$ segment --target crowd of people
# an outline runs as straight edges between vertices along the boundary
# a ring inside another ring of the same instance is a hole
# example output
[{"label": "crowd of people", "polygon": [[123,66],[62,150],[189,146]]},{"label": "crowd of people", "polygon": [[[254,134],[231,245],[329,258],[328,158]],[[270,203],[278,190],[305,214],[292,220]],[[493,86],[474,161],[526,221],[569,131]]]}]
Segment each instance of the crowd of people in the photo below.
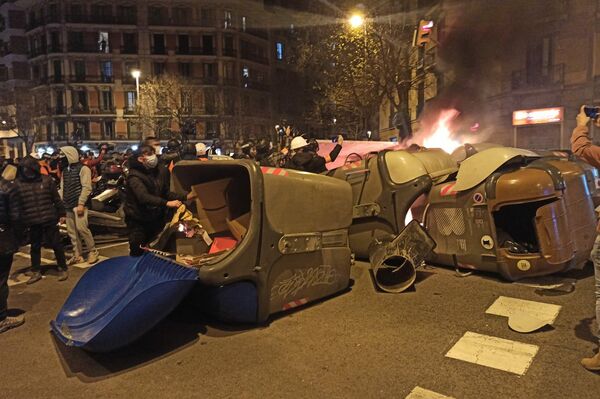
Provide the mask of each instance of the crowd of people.
[{"label": "crowd of people", "polygon": [[[241,142],[230,156],[218,156],[203,143],[181,143],[175,139],[169,140],[164,150],[158,138],[148,137],[134,149],[116,153],[109,144],[101,144],[97,154],[66,145],[52,154],[33,154],[21,159],[0,159],[0,333],[24,324],[24,316],[12,317],[7,314],[8,282],[14,255],[21,246],[30,245],[31,266],[26,284],[34,284],[42,279],[41,258],[42,246],[52,249],[55,255],[59,282],[68,279],[68,266],[83,263],[94,264],[100,259],[88,221],[88,207],[93,187],[105,171],[121,171],[125,176],[125,198],[123,206],[131,256],[142,256],[145,247],[162,231],[170,211],[177,209],[186,201],[194,199],[194,194],[170,192],[170,173],[177,162],[188,160],[228,159],[247,159],[264,166],[282,167],[316,173],[326,172],[326,164],[335,160],[342,148],[343,137],[338,135],[336,147],[325,157],[319,156],[318,141],[300,136],[292,136],[290,127],[278,129],[281,134],[277,146],[266,140]],[[67,259],[59,224],[65,224],[72,248],[72,255]]]}]

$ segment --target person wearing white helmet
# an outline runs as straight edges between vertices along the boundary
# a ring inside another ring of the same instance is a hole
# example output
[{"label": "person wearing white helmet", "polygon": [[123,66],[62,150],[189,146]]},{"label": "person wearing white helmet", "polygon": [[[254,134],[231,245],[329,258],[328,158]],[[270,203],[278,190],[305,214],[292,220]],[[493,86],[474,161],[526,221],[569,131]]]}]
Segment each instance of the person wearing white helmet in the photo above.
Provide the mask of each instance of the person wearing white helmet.
[{"label": "person wearing white helmet", "polygon": [[314,173],[322,173],[327,171],[326,164],[335,160],[341,151],[344,138],[339,134],[337,138],[337,143],[333,150],[329,154],[324,157],[318,155],[316,151],[305,138],[298,136],[292,139],[290,149],[293,154],[286,163],[285,167],[289,169],[299,170]]},{"label": "person wearing white helmet", "polygon": [[195,147],[196,151],[196,156],[199,158],[206,158],[207,156],[206,151],[207,153],[207,148],[205,144],[201,142],[197,143],[196,143]]}]

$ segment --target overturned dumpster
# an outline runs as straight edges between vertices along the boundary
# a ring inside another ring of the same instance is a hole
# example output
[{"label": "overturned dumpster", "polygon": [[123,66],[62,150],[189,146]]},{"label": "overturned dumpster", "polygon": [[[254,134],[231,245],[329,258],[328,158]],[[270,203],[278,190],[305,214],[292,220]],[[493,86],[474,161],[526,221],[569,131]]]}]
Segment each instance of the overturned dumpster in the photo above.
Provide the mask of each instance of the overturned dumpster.
[{"label": "overturned dumpster", "polygon": [[[352,196],[350,186],[345,182],[319,175],[272,168],[261,168],[249,161],[182,161],[174,167],[172,184],[175,190],[181,192],[195,191],[199,198],[187,206],[194,219],[172,220],[157,242],[160,250],[140,258],[118,258],[103,262],[91,268],[81,279],[52,324],[53,331],[64,343],[93,351],[109,351],[125,345],[141,335],[163,318],[193,289],[200,306],[224,321],[252,323],[264,322],[273,314],[294,308],[345,290],[349,284],[351,253],[348,243],[348,228],[352,221]],[[117,270],[127,278],[109,278]],[[172,287],[177,295],[163,291],[161,287]],[[108,278],[112,283],[94,284]],[[147,281],[141,285],[131,281]]]},{"label": "overturned dumpster", "polygon": [[434,186],[429,194],[429,202],[425,217],[425,227],[438,246],[429,261],[448,266],[499,273],[508,280],[544,275],[582,266],[588,258],[595,236],[594,191],[593,173],[579,163],[556,157],[542,157],[529,151],[503,147],[485,149],[462,161],[456,180]]},{"label": "overturned dumpster", "polygon": [[[416,223],[404,234],[412,239],[397,239],[406,227],[407,214],[416,201],[428,192],[434,184],[443,182],[450,178],[458,169],[456,163],[448,154],[436,148],[413,153],[406,151],[383,151],[329,172],[329,176],[349,182],[352,188],[353,222],[349,232],[351,249],[359,258],[370,259],[376,283],[385,292],[399,292],[409,287],[415,279],[417,267],[433,248],[435,244]],[[418,242],[422,244],[420,252],[411,251],[409,246],[413,246]],[[388,253],[388,259],[381,259],[375,254]],[[406,248],[396,247],[402,243]],[[401,254],[411,254],[411,256],[401,256]]]}]

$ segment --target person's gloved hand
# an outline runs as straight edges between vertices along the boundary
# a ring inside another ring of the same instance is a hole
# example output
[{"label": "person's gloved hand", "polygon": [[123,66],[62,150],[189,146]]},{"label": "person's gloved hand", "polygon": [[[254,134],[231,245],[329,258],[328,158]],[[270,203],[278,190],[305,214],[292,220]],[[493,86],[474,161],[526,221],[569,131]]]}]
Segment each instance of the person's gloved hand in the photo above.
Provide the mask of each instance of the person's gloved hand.
[{"label": "person's gloved hand", "polygon": [[337,144],[342,145],[343,145],[344,139],[342,135],[338,135],[337,140]]},{"label": "person's gloved hand", "polygon": [[587,126],[590,120],[590,118],[585,114],[584,109],[585,106],[583,104],[580,109],[580,113],[578,114],[576,118],[577,126]]}]

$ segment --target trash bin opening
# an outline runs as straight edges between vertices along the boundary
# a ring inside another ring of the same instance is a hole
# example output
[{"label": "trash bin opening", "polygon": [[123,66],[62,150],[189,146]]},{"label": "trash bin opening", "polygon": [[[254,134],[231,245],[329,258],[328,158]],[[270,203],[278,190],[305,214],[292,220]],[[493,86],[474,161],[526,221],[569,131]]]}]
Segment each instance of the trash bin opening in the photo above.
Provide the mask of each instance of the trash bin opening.
[{"label": "trash bin opening", "polygon": [[215,262],[235,251],[246,236],[250,226],[252,200],[251,181],[248,169],[242,165],[204,165],[191,164],[176,168],[174,172],[176,181],[183,189],[194,192],[197,197],[188,208],[195,219],[192,226],[183,222],[176,241],[176,252],[179,260],[190,265],[202,263],[206,261]]},{"label": "trash bin opening", "polygon": [[412,285],[416,278],[416,271],[415,267],[410,260],[402,256],[393,256],[386,259],[374,272],[375,281],[380,289],[387,292],[393,292],[395,293],[404,291]]},{"label": "trash bin opening", "polygon": [[524,203],[505,205],[493,212],[493,214],[499,246],[505,249],[512,253],[519,254],[532,254],[540,252],[540,246],[536,229],[535,219],[538,209],[557,200],[557,198],[549,199]]}]

